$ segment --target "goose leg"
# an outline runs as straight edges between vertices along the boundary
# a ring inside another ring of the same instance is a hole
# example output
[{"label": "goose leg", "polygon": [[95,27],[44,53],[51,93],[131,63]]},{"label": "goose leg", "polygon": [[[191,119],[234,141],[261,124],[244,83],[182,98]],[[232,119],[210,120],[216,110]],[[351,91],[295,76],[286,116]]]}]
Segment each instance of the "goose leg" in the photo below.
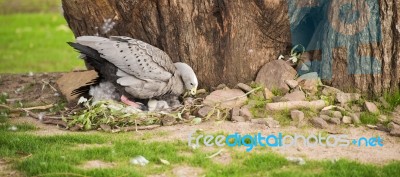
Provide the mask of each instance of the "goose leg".
[{"label": "goose leg", "polygon": [[146,105],[145,107],[142,103],[136,102],[129,100],[126,96],[122,95],[120,99],[121,99],[122,102],[128,105],[141,110],[147,110]]}]

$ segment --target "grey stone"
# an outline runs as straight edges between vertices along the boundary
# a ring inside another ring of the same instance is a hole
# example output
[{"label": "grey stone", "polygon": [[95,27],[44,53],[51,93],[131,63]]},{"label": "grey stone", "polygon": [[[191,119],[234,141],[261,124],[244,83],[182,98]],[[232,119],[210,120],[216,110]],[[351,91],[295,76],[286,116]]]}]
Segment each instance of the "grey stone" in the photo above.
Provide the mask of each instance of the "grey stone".
[{"label": "grey stone", "polygon": [[253,89],[251,87],[243,83],[239,83],[238,82],[237,87],[246,92],[249,92]]},{"label": "grey stone", "polygon": [[273,98],[274,96],[274,94],[267,88],[265,88],[264,91],[264,98],[268,100]]},{"label": "grey stone", "polygon": [[384,97],[380,97],[379,100],[383,107],[387,109],[390,108],[390,104],[388,103]]},{"label": "grey stone", "polygon": [[327,121],[333,118],[329,117],[331,116],[325,115],[320,115],[319,117],[326,121]]},{"label": "grey stone", "polygon": [[343,117],[342,113],[339,111],[332,111],[332,117],[336,118],[340,118],[339,119]]},{"label": "grey stone", "polygon": [[322,94],[326,96],[336,96],[337,93],[343,93],[342,91],[336,88],[328,86],[324,86],[323,91],[322,89]]},{"label": "grey stone", "polygon": [[273,60],[262,67],[258,73],[256,78],[256,82],[262,84],[267,88],[270,90],[277,89],[278,89],[284,93],[287,93],[289,90],[289,86],[283,81],[294,79],[297,73],[296,71],[289,63],[282,60]]},{"label": "grey stone", "polygon": [[378,114],[380,113],[378,112],[380,112],[378,108],[374,103],[366,101],[364,104],[366,110],[371,113]]},{"label": "grey stone", "polygon": [[351,108],[352,111],[357,112],[361,112],[362,110],[363,109],[359,106],[357,105],[352,105]]},{"label": "grey stone", "polygon": [[285,96],[280,99],[280,101],[304,101],[306,98],[304,92],[300,91],[294,91],[294,92],[286,94]]},{"label": "grey stone", "polygon": [[320,116],[323,115],[332,116],[332,111],[330,110],[321,110],[320,112]]},{"label": "grey stone", "polygon": [[304,117],[305,117],[303,112],[298,110],[292,110],[291,113],[291,118],[296,125],[297,126],[302,126],[304,123]]},{"label": "grey stone", "polygon": [[400,125],[396,124],[392,122],[388,125],[390,131],[390,135],[400,137]]},{"label": "grey stone", "polygon": [[273,96],[272,99],[273,102],[280,102],[282,98],[281,96]]},{"label": "grey stone", "polygon": [[239,115],[243,117],[247,120],[251,120],[253,117],[253,116],[249,109],[245,107],[242,107],[239,111]]},{"label": "grey stone", "polygon": [[285,80],[285,83],[292,89],[297,87],[299,83],[297,82],[299,81],[293,80]]},{"label": "grey stone", "polygon": [[348,116],[343,116],[342,121],[344,124],[351,124],[352,122],[352,118]]},{"label": "grey stone", "polygon": [[360,94],[356,93],[337,93],[336,96],[336,101],[342,104],[344,104],[352,101],[359,100],[361,96]]},{"label": "grey stone", "polygon": [[253,123],[262,124],[268,126],[270,128],[276,128],[280,127],[279,121],[276,120],[270,117],[268,118],[264,118],[252,119],[251,122]]},{"label": "grey stone", "polygon": [[316,94],[318,91],[318,86],[319,80],[317,79],[305,79],[304,81],[300,82],[300,86],[302,86],[301,88],[305,91],[311,94],[312,95]]},{"label": "grey stone", "polygon": [[232,116],[231,121],[234,122],[246,122],[247,120],[247,119],[241,116]]},{"label": "grey stone", "polygon": [[392,121],[397,124],[400,125],[400,117],[398,116],[396,116],[392,118]]},{"label": "grey stone", "polygon": [[317,128],[324,129],[328,128],[329,126],[326,121],[321,118],[318,117],[310,119],[310,121],[313,126]]},{"label": "grey stone", "polygon": [[203,118],[207,116],[208,114],[212,109],[212,108],[208,106],[203,106],[205,107],[200,108],[197,113],[199,117]]},{"label": "grey stone", "polygon": [[219,84],[216,88],[216,90],[221,90],[227,88],[229,88],[224,84]]},{"label": "grey stone", "polygon": [[248,98],[242,96],[245,94],[242,90],[236,89],[225,89],[223,90],[217,90],[212,92],[211,94],[207,96],[203,102],[203,104],[208,106],[213,107],[216,105],[218,105],[223,108],[231,108],[244,106],[248,99]]},{"label": "grey stone", "polygon": [[354,113],[350,114],[350,116],[352,119],[353,124],[360,124],[361,123],[360,118],[360,117],[359,113]]},{"label": "grey stone", "polygon": [[384,123],[382,122],[386,122],[388,120],[387,116],[383,115],[379,115],[379,119],[378,117],[379,122]]},{"label": "grey stone", "polygon": [[316,72],[312,72],[310,73],[304,74],[300,76],[297,80],[299,82],[305,80],[318,80],[319,78],[318,73]]},{"label": "grey stone", "polygon": [[328,120],[328,122],[334,124],[339,125],[340,123],[341,122],[339,118],[332,118]]},{"label": "grey stone", "polygon": [[240,109],[238,108],[232,108],[230,111],[231,117],[236,116],[240,116]]}]

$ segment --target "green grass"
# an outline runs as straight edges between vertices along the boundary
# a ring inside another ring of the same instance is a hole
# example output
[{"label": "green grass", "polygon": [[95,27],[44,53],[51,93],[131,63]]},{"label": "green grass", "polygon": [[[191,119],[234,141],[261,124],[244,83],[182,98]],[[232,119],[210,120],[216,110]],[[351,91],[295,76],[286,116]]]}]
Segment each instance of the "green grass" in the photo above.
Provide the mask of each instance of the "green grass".
[{"label": "green grass", "polygon": [[[208,158],[213,152],[204,152],[201,145],[199,149],[194,150],[187,146],[187,141],[151,142],[148,138],[155,136],[169,138],[165,132],[155,133],[141,140],[140,135],[133,135],[129,133],[110,134],[97,132],[87,133],[73,133],[65,135],[47,136],[38,136],[31,133],[36,128],[22,124],[16,126],[20,128],[16,132],[8,130],[7,126],[0,126],[0,159],[5,159],[12,163],[13,168],[28,176],[35,176],[39,175],[52,176],[145,176],[153,174],[163,174],[172,175],[172,168],[183,165],[201,168],[206,176],[323,176],[395,176],[400,173],[400,162],[394,162],[384,166],[378,166],[345,160],[340,160],[336,162],[306,160],[306,165],[301,166],[287,161],[284,157],[271,152],[269,148],[258,148],[257,151],[245,152],[244,148],[224,148],[231,154],[232,162],[228,165],[219,164]],[[99,160],[115,164],[114,167],[102,169],[83,169],[79,166],[89,160]],[[129,164],[130,159],[140,154],[151,162],[145,167]],[[160,162],[160,158],[170,161],[171,165],[165,165]],[[87,144],[86,148],[82,148],[81,144]],[[186,152],[192,155],[181,155]],[[214,134],[226,134],[222,132]],[[97,146],[90,146],[92,144]]]},{"label": "green grass", "polygon": [[379,116],[380,115],[367,112],[362,112],[360,116],[360,120],[362,124],[369,124],[374,125],[378,123],[379,121]]},{"label": "green grass", "polygon": [[83,61],[77,58],[78,54],[70,47],[65,43],[74,40],[73,34],[66,25],[64,18],[59,14],[44,14],[22,14],[0,15],[0,35],[2,36],[0,39],[0,73],[24,73],[32,71],[33,72],[45,72],[68,71],[78,67],[83,67]]},{"label": "green grass", "polygon": [[389,111],[393,111],[396,107],[400,105],[400,90],[399,90],[397,91],[396,91],[392,93],[386,93],[384,96],[385,100],[389,103],[390,106]]}]

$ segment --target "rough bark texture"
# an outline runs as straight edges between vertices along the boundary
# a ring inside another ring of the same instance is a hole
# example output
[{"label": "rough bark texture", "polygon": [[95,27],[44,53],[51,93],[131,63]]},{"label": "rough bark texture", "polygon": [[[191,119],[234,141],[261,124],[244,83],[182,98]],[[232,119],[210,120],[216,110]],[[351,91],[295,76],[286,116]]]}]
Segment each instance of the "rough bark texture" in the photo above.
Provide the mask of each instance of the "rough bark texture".
[{"label": "rough bark texture", "polygon": [[[62,0],[65,17],[69,25],[76,36],[87,35],[98,35],[102,36],[119,35],[129,36],[142,40],[160,48],[170,55],[173,60],[185,62],[193,67],[198,76],[201,86],[210,87],[223,83],[232,86],[239,82],[248,82],[254,80],[258,70],[267,62],[276,59],[282,53],[286,53],[291,44],[290,19],[288,13],[288,2],[279,0],[241,0],[237,1],[221,0],[190,1],[184,0],[150,0],[146,1],[132,0]],[[379,3],[380,17],[382,29],[382,41],[375,44],[367,45],[358,48],[358,52],[371,54],[381,61],[382,74],[350,75],[346,72],[348,63],[346,52],[341,48],[333,49],[332,79],[325,81],[336,87],[344,89],[358,89],[363,92],[382,93],[388,89],[394,90],[399,88],[400,65],[399,61],[400,53],[399,43],[400,39],[399,2],[395,0],[381,0]]]}]

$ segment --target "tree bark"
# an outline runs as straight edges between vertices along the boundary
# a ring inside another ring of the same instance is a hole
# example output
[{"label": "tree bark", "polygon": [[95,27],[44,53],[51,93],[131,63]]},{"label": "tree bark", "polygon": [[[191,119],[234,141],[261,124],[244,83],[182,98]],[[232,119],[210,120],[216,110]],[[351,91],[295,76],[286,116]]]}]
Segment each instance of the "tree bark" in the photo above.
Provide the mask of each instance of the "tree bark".
[{"label": "tree bark", "polygon": [[[197,74],[202,87],[213,87],[222,83],[232,86],[240,82],[249,82],[254,80],[259,69],[268,62],[276,59],[281,54],[287,54],[292,45],[291,31],[296,25],[290,15],[290,8],[287,4],[296,0],[283,1],[279,0],[240,0],[236,1],[222,0],[189,1],[183,0],[150,0],[146,1],[132,0],[62,0],[64,15],[75,36],[88,35],[110,36],[115,35],[129,36],[141,40],[158,47],[170,55],[174,62],[180,61],[190,64]],[[356,49],[359,54],[368,54],[378,59],[381,63],[381,73],[369,74],[351,74],[347,73],[349,63],[346,49],[338,47],[332,49],[332,61],[327,63],[332,71],[332,76],[324,80],[324,82],[345,90],[354,89],[364,92],[379,94],[389,90],[395,90],[399,88],[400,67],[399,62],[400,55],[399,44],[400,39],[399,2],[395,0],[380,0],[379,7],[382,35],[382,41],[363,45]],[[303,0],[307,2],[313,2],[316,0]],[[322,38],[330,41],[335,39]],[[323,54],[319,60],[324,60]],[[325,74],[319,70],[322,76]]]}]

